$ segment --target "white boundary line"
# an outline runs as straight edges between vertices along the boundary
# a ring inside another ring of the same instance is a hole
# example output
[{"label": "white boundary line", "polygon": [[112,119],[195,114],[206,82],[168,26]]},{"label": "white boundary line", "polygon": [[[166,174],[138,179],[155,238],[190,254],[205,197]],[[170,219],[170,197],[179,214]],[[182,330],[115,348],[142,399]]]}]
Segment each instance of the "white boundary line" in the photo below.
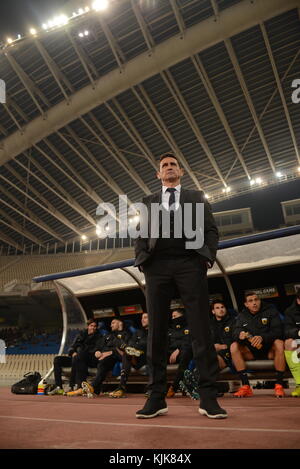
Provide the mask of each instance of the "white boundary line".
[{"label": "white boundary line", "polygon": [[76,420],[54,419],[38,418],[26,417],[10,416],[0,415],[0,419],[5,419],[26,420],[46,422],[65,423],[77,424],[98,425],[114,426],[129,427],[143,427],[147,428],[151,427],[156,428],[182,429],[189,430],[214,430],[248,432],[259,432],[282,433],[300,433],[300,429],[283,429],[261,428],[247,428],[235,427],[213,426],[190,426],[168,425],[139,424],[121,423],[117,423],[97,421],[84,421]]},{"label": "white boundary line", "polygon": [[[95,399],[90,399],[84,398],[84,403],[83,401],[79,401],[79,397],[71,397],[62,401],[62,399],[56,400],[51,396],[51,403],[60,404],[65,404],[88,405],[98,406],[109,407],[107,406],[116,407],[123,407],[126,399],[122,398],[120,403],[120,399],[109,399],[104,402],[96,402]],[[228,410],[242,409],[243,410],[268,408],[281,409],[299,409],[300,407],[300,399],[298,399],[299,405],[278,405],[270,403],[270,404],[253,405],[247,406],[239,405],[235,406],[227,405],[227,402],[222,404]],[[168,407],[173,409],[182,408],[190,408],[194,409],[199,407],[199,401],[191,402],[192,403],[178,404],[172,401],[171,406],[168,402]],[[41,400],[38,403],[38,400],[19,399],[16,401],[10,401],[13,402],[27,402],[28,404],[33,403],[34,405],[41,404],[45,404],[46,402]],[[142,405],[141,403],[133,404],[128,404],[126,401],[126,407],[134,407],[136,408]],[[0,405],[2,401],[3,402],[7,403],[7,399],[0,397]],[[36,399],[40,398],[45,396],[38,396]],[[278,402],[278,399],[274,399],[274,402]],[[296,400],[292,404],[296,404]],[[46,403],[49,404],[50,400]]]}]

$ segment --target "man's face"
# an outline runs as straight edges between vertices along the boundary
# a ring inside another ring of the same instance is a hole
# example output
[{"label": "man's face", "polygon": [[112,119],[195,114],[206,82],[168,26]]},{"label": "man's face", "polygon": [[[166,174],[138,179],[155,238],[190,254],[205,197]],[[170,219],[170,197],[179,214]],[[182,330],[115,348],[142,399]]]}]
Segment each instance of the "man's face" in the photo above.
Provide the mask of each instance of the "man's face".
[{"label": "man's face", "polygon": [[221,303],[216,303],[213,308],[212,311],[212,312],[215,316],[217,320],[219,320],[223,318],[226,315],[227,311],[225,305]]},{"label": "man's face", "polygon": [[113,321],[112,319],[111,326],[111,330],[114,331],[122,330],[122,322],[116,319],[114,319]]},{"label": "man's face", "polygon": [[174,319],[178,318],[182,316],[182,313],[179,311],[174,310],[172,313],[172,319]]},{"label": "man's face", "polygon": [[183,175],[183,170],[184,169],[180,168],[179,164],[175,158],[171,157],[165,157],[160,163],[159,171],[157,173],[157,178],[161,180],[163,186],[164,185],[169,185],[169,184],[173,185],[173,187],[179,184],[180,183],[180,179]]},{"label": "man's face", "polygon": [[148,319],[148,315],[147,313],[143,313],[141,320],[142,327],[144,328],[148,327],[149,324]]},{"label": "man's face", "polygon": [[94,322],[92,323],[87,326],[88,334],[89,335],[94,334],[97,329],[97,324]]},{"label": "man's face", "polygon": [[260,309],[261,305],[261,301],[257,295],[250,295],[249,297],[248,295],[244,304],[249,310],[252,314],[256,314]]}]

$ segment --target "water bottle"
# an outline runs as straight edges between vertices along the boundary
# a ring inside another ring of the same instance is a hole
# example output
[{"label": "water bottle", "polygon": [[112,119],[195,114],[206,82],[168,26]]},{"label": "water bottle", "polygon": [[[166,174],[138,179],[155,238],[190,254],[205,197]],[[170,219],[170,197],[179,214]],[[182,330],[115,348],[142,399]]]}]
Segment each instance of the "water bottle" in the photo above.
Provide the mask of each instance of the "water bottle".
[{"label": "water bottle", "polygon": [[[248,332],[246,333],[247,335],[247,337],[246,337],[248,340],[253,338],[254,336]],[[262,344],[258,344],[255,348],[257,348],[259,351],[262,347]]]}]

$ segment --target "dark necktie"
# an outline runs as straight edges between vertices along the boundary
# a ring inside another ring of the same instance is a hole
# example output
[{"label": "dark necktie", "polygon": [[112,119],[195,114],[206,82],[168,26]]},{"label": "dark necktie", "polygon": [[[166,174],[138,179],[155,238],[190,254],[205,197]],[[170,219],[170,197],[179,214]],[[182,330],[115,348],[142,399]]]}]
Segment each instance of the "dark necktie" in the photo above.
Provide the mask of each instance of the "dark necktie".
[{"label": "dark necktie", "polygon": [[[176,189],[174,188],[169,188],[166,190],[170,193],[169,202],[169,210],[170,208],[174,203],[175,205],[175,193]],[[175,207],[174,208],[175,210]]]}]

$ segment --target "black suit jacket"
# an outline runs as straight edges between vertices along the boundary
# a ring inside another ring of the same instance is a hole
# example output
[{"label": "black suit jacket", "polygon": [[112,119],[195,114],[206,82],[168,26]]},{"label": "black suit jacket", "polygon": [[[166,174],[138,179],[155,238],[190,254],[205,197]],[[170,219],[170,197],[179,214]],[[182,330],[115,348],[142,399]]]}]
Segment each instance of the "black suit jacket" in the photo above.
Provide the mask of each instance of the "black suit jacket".
[{"label": "black suit jacket", "polygon": [[[210,205],[205,198],[203,191],[192,190],[188,190],[181,188],[180,197],[180,204],[182,208],[183,215],[184,217],[184,203],[192,203],[192,215],[193,231],[196,227],[196,203],[204,203],[204,243],[202,247],[194,250],[212,266],[215,261],[219,237],[218,230],[213,217]],[[144,238],[140,237],[135,240],[135,249],[136,259],[134,265],[139,267],[152,256],[155,251],[155,246],[158,238],[150,238],[151,228],[151,217],[149,216],[148,221],[148,228],[149,238]],[[142,202],[147,206],[149,215],[150,213],[150,207],[152,203],[161,203],[162,193],[161,192],[144,197]]]}]

